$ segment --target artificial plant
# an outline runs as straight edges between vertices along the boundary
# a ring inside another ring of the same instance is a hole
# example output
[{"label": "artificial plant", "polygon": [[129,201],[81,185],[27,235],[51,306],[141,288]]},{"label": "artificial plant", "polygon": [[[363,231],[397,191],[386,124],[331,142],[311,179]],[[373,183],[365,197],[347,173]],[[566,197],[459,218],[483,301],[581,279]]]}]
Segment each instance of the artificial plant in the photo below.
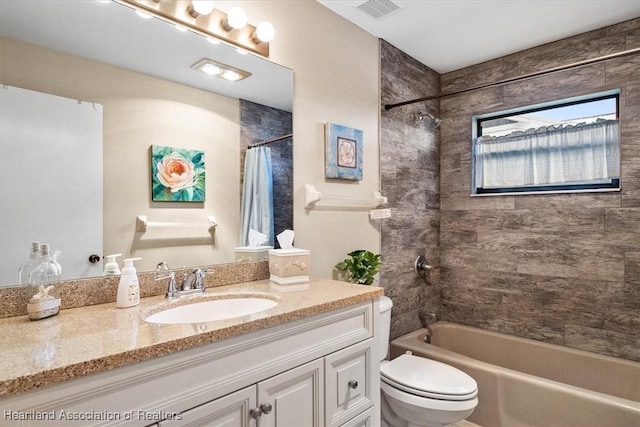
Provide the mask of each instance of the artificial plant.
[{"label": "artificial plant", "polygon": [[379,272],[381,263],[380,254],[375,254],[367,250],[356,250],[349,253],[349,257],[335,265],[335,268],[341,271],[347,271],[349,274],[348,280],[353,283],[369,285],[373,283],[375,275]]}]

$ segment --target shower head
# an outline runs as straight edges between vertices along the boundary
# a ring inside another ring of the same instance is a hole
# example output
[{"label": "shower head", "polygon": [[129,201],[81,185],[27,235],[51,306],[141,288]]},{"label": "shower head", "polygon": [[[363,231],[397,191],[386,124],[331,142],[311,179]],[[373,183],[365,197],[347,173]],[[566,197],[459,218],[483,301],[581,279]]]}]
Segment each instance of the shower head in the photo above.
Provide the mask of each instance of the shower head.
[{"label": "shower head", "polygon": [[435,130],[435,129],[439,128],[442,123],[442,120],[433,116],[432,114],[428,113],[419,113],[417,116],[416,124],[417,123],[423,122],[426,118],[430,119],[430,127]]}]

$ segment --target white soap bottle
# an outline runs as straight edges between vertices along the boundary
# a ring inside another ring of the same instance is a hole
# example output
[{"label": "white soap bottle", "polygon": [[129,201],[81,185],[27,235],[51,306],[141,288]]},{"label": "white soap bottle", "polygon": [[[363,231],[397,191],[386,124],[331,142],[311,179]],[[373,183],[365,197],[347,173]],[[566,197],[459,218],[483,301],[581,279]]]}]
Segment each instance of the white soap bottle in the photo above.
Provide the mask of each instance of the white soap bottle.
[{"label": "white soap bottle", "polygon": [[136,270],[132,262],[142,258],[130,258],[124,260],[124,265],[120,279],[117,294],[117,300],[116,304],[118,308],[123,308],[137,306],[140,301],[140,296],[139,283]]},{"label": "white soap bottle", "polygon": [[106,262],[104,268],[104,275],[107,276],[117,275],[121,274],[119,266],[115,259],[123,254],[113,254],[106,256]]}]

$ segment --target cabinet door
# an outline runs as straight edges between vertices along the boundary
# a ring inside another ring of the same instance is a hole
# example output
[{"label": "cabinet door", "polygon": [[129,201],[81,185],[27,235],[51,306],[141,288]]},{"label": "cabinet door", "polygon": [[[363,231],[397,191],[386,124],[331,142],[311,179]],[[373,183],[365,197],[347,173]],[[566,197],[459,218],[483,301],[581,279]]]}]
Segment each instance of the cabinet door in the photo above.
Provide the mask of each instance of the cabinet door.
[{"label": "cabinet door", "polygon": [[369,339],[334,353],[325,357],[326,387],[326,414],[327,426],[336,427],[341,425],[353,417],[374,405],[373,393],[379,393],[379,390],[373,390],[371,378],[372,366],[372,351],[371,347],[373,340]]},{"label": "cabinet door", "polygon": [[158,427],[175,427],[188,425],[190,427],[204,426],[211,427],[255,427],[256,423],[254,419],[249,416],[250,409],[256,407],[256,386],[251,386],[217,399],[177,415],[176,417],[170,420],[160,422]]},{"label": "cabinet door", "polygon": [[319,359],[293,369],[266,380],[258,384],[258,406],[263,407],[270,404],[271,410],[262,414],[259,420],[259,427],[324,427],[324,399],[323,360]]}]

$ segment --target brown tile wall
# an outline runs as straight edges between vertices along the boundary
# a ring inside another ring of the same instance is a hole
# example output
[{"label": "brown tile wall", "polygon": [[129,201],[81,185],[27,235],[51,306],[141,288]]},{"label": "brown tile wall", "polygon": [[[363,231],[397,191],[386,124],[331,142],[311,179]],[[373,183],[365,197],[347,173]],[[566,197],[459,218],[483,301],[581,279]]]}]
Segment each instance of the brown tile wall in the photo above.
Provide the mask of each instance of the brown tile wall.
[{"label": "brown tile wall", "polygon": [[417,255],[424,255],[429,263],[435,266],[439,265],[439,251],[438,247],[440,198],[439,189],[440,150],[438,132],[429,128],[429,123],[415,123],[417,113],[425,112],[439,116],[438,100],[385,111],[384,104],[430,95],[437,92],[440,83],[438,74],[388,43],[381,40],[381,100],[382,104],[380,164],[381,174],[381,193],[389,199],[388,207],[392,209],[392,217],[381,221],[381,253],[383,262],[380,274],[380,283],[385,289],[385,294],[391,297],[394,303],[392,314],[392,338],[414,330],[420,327],[418,311],[436,312],[440,304],[440,294],[437,284],[437,270],[427,280],[417,278],[412,267]]},{"label": "brown tile wall", "polygon": [[[441,316],[447,320],[543,341],[640,361],[640,56],[634,55],[518,82],[444,98],[439,103],[442,118],[440,164],[440,283],[442,291]],[[471,198],[471,116],[605,90],[621,88],[622,188],[621,193],[482,197]],[[640,18],[534,48],[474,66],[441,75],[442,92],[454,91],[640,47]],[[383,158],[384,170],[392,168]]]}]

